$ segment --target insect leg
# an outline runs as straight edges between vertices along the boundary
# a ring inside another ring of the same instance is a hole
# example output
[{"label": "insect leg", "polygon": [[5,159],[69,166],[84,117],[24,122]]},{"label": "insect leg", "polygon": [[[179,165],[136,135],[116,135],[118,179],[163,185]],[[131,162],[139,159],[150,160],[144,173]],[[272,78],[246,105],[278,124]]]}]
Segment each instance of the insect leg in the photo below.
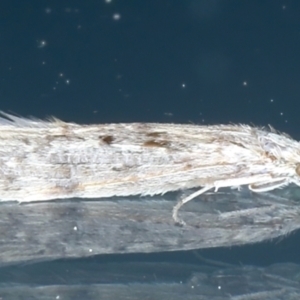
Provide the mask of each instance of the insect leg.
[{"label": "insect leg", "polygon": [[190,201],[196,197],[200,195],[213,188],[213,186],[206,186],[201,189],[182,199],[173,207],[173,211],[172,216],[175,222],[181,225],[186,225],[186,223],[178,217],[178,212],[181,207],[186,203]]},{"label": "insect leg", "polygon": [[248,185],[248,187],[251,191],[259,193],[263,192],[267,192],[275,189],[283,187],[289,184],[289,182],[286,178],[282,178],[269,182],[265,182],[253,184]]}]

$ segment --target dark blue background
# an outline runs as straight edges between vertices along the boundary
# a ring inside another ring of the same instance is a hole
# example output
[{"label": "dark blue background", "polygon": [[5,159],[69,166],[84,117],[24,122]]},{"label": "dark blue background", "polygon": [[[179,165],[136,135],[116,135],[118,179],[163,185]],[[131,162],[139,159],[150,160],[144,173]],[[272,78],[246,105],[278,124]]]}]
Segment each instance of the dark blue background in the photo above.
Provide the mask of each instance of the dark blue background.
[{"label": "dark blue background", "polygon": [[[0,109],[26,116],[30,115],[41,118],[52,115],[65,120],[85,123],[151,121],[159,122],[228,123],[252,123],[258,125],[272,124],[276,128],[289,133],[296,138],[300,138],[299,100],[300,90],[300,1],[258,0],[186,0],[180,1],[172,0],[114,0],[110,1],[100,0],[71,1],[61,0],[3,0],[0,4]],[[235,262],[267,264],[276,261],[300,261],[298,249],[300,234],[294,234],[282,241],[247,247],[222,250],[205,251],[205,255],[219,258],[230,259]],[[159,257],[189,260],[192,256],[190,252],[177,254],[168,254]]]}]

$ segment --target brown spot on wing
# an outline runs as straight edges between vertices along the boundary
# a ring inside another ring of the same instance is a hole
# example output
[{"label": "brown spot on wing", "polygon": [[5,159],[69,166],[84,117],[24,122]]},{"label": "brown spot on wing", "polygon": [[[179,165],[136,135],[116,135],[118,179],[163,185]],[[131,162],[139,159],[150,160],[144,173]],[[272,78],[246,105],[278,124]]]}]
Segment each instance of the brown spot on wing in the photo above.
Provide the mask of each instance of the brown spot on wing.
[{"label": "brown spot on wing", "polygon": [[111,145],[114,140],[114,137],[110,135],[105,135],[107,136],[99,136],[99,139],[103,142],[108,145]]},{"label": "brown spot on wing", "polygon": [[144,141],[144,146],[147,147],[166,147],[170,144],[166,141],[161,141],[149,140],[145,142]]},{"label": "brown spot on wing", "polygon": [[159,137],[164,134],[166,133],[164,132],[152,132],[145,134],[150,137]]},{"label": "brown spot on wing", "polygon": [[295,170],[297,175],[300,176],[300,163],[298,164],[297,165]]}]

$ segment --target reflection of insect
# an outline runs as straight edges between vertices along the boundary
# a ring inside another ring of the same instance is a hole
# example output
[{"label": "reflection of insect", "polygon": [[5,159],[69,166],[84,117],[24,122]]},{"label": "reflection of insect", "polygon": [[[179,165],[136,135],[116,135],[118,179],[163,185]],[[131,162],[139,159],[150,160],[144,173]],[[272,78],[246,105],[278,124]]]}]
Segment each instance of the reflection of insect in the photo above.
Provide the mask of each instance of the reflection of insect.
[{"label": "reflection of insect", "polygon": [[177,203],[173,210],[173,217],[176,222],[184,224],[178,217],[178,210],[184,204],[211,189],[217,190],[222,187],[238,187],[246,184],[253,192],[263,192],[282,187],[290,183],[300,184],[300,146],[298,142],[285,135],[277,132],[244,125],[224,125],[206,126],[171,124],[142,123],[86,125],[66,123],[56,119],[46,121],[25,119],[2,113],[5,118],[0,118],[0,200],[34,201],[76,197],[87,198],[97,198],[119,196],[162,194],[171,191],[200,187],[202,188]]}]

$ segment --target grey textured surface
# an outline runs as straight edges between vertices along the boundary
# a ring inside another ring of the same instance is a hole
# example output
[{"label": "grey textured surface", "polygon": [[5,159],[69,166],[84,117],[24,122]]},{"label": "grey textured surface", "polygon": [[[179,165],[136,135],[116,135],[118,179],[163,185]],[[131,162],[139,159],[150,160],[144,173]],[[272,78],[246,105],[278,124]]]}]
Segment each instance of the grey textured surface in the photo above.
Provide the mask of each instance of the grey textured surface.
[{"label": "grey textured surface", "polygon": [[109,299],[114,300],[128,299],[135,300],[146,299],[159,300],[163,299],[218,300],[228,299],[235,300],[298,300],[300,296],[300,266],[295,264],[278,264],[263,268],[252,266],[234,266],[224,269],[213,267],[168,263],[115,263],[107,264],[91,262],[59,262],[45,264],[38,264],[11,268],[2,268],[0,275],[0,299],[35,299],[44,300],[48,299],[83,300]]},{"label": "grey textured surface", "polygon": [[164,197],[147,198],[115,199],[93,201],[75,200],[33,203],[27,204],[1,203],[0,230],[0,261],[1,265],[14,263],[76,257],[85,257],[98,254],[152,252],[182,250],[239,245],[259,242],[288,234],[300,227],[300,208],[297,195],[299,188],[290,188],[270,193],[254,194],[245,189],[241,191],[231,190],[221,190],[217,193],[208,194],[185,205],[179,212],[180,217],[186,221],[187,225],[182,227],[176,226],[171,218],[171,210],[179,196],[177,193],[169,194]]}]

